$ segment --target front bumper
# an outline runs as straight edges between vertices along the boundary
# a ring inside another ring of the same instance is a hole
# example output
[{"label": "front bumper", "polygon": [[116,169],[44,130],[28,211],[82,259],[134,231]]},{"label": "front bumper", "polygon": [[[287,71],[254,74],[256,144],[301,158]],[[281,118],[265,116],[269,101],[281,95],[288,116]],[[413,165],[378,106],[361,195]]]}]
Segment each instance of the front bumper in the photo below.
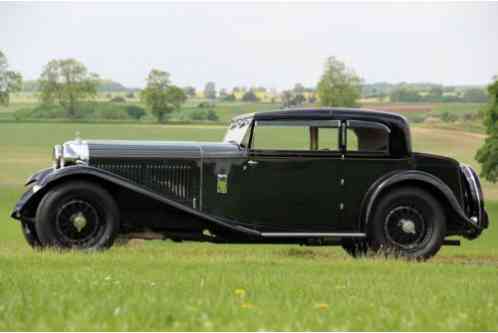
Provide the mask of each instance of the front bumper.
[{"label": "front bumper", "polygon": [[484,199],[481,185],[479,177],[472,167],[465,165],[461,165],[461,172],[463,176],[463,182],[464,198],[463,207],[466,215],[475,229],[467,235],[469,239],[472,239],[478,237],[484,229],[488,228],[489,224],[489,218],[484,205]]}]

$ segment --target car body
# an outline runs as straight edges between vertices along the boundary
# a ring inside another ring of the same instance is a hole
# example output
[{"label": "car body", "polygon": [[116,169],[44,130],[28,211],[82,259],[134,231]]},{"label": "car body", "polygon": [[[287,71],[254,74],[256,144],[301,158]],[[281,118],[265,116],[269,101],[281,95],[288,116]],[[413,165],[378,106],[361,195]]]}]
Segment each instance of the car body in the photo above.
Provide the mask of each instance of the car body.
[{"label": "car body", "polygon": [[[242,115],[232,120],[223,142],[97,141],[76,139],[54,148],[54,167],[36,172],[27,182],[29,188],[16,205],[11,217],[21,221],[26,239],[34,246],[53,246],[77,248],[104,248],[110,246],[116,237],[207,241],[225,243],[292,243],[308,245],[341,245],[353,256],[364,254],[371,249],[392,248],[406,257],[427,258],[435,254],[443,244],[455,244],[446,237],[459,236],[474,240],[489,225],[479,178],[473,169],[447,157],[413,152],[408,121],[401,115],[374,110],[341,108],[319,108],[315,109],[291,109]],[[77,197],[79,193],[87,193],[87,199],[100,198],[93,204]],[[110,219],[112,226],[106,231],[99,230],[109,224],[106,219]]]}]

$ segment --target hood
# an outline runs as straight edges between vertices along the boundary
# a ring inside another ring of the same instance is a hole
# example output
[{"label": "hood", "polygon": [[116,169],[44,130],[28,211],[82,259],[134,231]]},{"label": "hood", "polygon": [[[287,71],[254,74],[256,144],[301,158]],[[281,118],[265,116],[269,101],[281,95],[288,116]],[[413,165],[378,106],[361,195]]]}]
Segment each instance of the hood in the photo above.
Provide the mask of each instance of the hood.
[{"label": "hood", "polygon": [[183,158],[195,159],[217,157],[224,157],[239,156],[242,151],[238,145],[233,143],[199,142],[173,141],[131,141],[109,140],[76,140],[67,142],[60,146],[54,147],[54,161],[62,166],[77,163],[91,164],[92,160],[97,159],[153,159],[174,158],[185,159]]}]

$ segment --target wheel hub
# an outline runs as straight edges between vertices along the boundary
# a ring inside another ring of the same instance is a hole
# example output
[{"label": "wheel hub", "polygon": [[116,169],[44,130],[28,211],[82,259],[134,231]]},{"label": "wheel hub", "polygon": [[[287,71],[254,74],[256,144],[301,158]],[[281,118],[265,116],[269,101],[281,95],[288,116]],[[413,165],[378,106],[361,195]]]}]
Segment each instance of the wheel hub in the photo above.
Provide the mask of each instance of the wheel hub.
[{"label": "wheel hub", "polygon": [[412,220],[404,219],[400,219],[399,223],[398,224],[401,228],[404,233],[411,234],[416,234],[416,229],[415,224]]},{"label": "wheel hub", "polygon": [[55,222],[56,231],[62,241],[69,247],[76,246],[83,246],[97,237],[103,231],[103,226],[99,214],[94,206],[86,200],[74,199],[69,201],[60,207],[56,215]]},{"label": "wheel hub", "polygon": [[82,212],[79,212],[71,216],[71,221],[76,230],[79,232],[87,225],[87,220],[85,216]]},{"label": "wheel hub", "polygon": [[411,250],[417,248],[424,239],[427,231],[427,225],[423,215],[416,208],[408,206],[399,206],[393,208],[386,217],[384,224],[384,228],[385,234],[390,243],[402,249]]}]

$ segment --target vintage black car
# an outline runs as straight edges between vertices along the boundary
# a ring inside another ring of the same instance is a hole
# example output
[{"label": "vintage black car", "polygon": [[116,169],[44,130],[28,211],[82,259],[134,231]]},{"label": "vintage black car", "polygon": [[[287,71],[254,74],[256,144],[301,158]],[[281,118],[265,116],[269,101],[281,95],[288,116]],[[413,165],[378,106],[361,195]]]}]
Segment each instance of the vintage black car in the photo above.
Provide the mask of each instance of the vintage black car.
[{"label": "vintage black car", "polygon": [[36,172],[27,182],[28,189],[16,205],[11,217],[21,221],[23,232],[28,243],[34,247],[49,247],[87,249],[109,248],[117,238],[124,239],[135,238],[209,241],[216,243],[290,243],[306,245],[341,245],[354,257],[385,249],[406,257],[425,259],[434,255],[443,244],[456,245],[460,242],[446,237],[462,236],[468,239],[475,239],[489,225],[479,178],[472,168],[447,157],[412,152],[410,131],[406,119],[400,115],[366,109],[323,108],[285,110],[242,115],[232,120],[223,142],[97,141],[74,140],[55,146],[53,153],[54,167]]}]

